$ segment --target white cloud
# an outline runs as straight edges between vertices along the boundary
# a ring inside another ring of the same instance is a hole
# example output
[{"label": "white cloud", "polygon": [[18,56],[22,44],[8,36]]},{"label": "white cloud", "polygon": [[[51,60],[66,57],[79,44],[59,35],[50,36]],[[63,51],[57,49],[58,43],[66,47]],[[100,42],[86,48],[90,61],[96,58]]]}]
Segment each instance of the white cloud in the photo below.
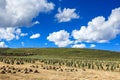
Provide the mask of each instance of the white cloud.
[{"label": "white cloud", "polygon": [[54,8],[54,4],[50,2],[49,2],[46,0],[18,0],[20,1],[16,0],[0,0],[0,27],[15,27],[28,26],[32,25],[32,19],[39,15],[39,13],[43,12],[47,12],[53,10]]},{"label": "white cloud", "polygon": [[4,48],[9,47],[4,43],[6,42],[0,42],[0,48]]},{"label": "white cloud", "polygon": [[36,18],[39,14],[43,12],[47,12],[53,10],[54,8],[54,4],[50,2],[49,2],[46,0],[18,0],[20,1],[16,0],[0,0],[0,40],[4,39],[5,40],[9,41],[15,39],[19,39],[21,35],[22,36],[26,36],[29,34],[25,33],[23,33],[20,31],[22,30],[17,27],[27,26],[31,26],[33,24],[39,24],[39,22],[38,21],[32,22],[33,18]]},{"label": "white cloud", "polygon": [[48,40],[54,42],[56,46],[57,45],[59,47],[65,47],[72,43],[73,42],[69,40],[70,36],[68,32],[64,30],[59,30],[61,31],[50,33],[49,36],[47,38]]},{"label": "white cloud", "polygon": [[38,33],[31,35],[30,38],[31,39],[39,38],[40,36],[40,34]]},{"label": "white cloud", "polygon": [[18,39],[17,40],[22,36],[23,38],[23,36],[27,36],[29,34],[25,33],[22,33],[21,29],[20,28],[10,27],[6,27],[4,28],[0,27],[0,41],[3,40],[9,41],[14,39]]},{"label": "white cloud", "polygon": [[102,16],[99,16],[93,19],[88,24],[88,26],[82,26],[80,30],[73,30],[72,35],[76,40],[82,42],[80,41],[89,42],[101,42],[99,43],[107,42],[112,39],[116,38],[116,36],[120,34],[120,8],[117,8],[111,11],[113,12],[111,14],[108,18],[108,20],[104,20],[106,19]]},{"label": "white cloud", "polygon": [[90,47],[91,48],[97,47],[96,46],[95,44],[91,44]]},{"label": "white cloud", "polygon": [[0,28],[0,40],[5,40],[9,41],[15,39],[19,39],[21,33],[21,29],[17,28],[9,27],[5,28]]},{"label": "white cloud", "polygon": [[80,44],[76,44],[71,47],[73,48],[86,48],[86,45],[82,43]]},{"label": "white cloud", "polygon": [[16,29],[15,33],[16,35],[16,39],[19,39],[21,33],[21,29],[17,28],[19,29]]},{"label": "white cloud", "polygon": [[39,21],[35,21],[32,25],[40,24],[40,22]]},{"label": "white cloud", "polygon": [[58,12],[60,12],[56,14],[55,17],[56,19],[57,17],[58,22],[67,22],[72,20],[73,19],[78,19],[79,17],[79,16],[76,12],[75,13],[76,9],[64,8],[62,12],[61,8],[58,8]]},{"label": "white cloud", "polygon": [[19,35],[23,37],[28,35],[28,33],[22,33]]}]

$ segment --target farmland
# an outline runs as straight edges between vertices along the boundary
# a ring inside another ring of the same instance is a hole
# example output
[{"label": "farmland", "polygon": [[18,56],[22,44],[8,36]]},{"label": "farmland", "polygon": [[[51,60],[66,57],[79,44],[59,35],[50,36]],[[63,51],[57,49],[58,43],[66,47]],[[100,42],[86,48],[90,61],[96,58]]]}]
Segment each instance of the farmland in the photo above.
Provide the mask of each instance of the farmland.
[{"label": "farmland", "polygon": [[61,79],[65,80],[97,80],[119,80],[120,78],[118,75],[120,74],[120,52],[107,51],[90,49],[84,49],[66,48],[40,48],[42,49],[36,48],[21,48],[15,49],[5,48],[1,48],[0,51],[0,80],[28,80],[29,77],[29,80],[57,80]]}]

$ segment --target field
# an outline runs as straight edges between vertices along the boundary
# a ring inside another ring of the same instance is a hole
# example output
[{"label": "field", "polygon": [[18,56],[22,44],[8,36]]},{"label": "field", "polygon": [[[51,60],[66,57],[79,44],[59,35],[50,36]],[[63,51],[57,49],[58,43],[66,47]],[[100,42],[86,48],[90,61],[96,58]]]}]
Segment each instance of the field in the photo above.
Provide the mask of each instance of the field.
[{"label": "field", "polygon": [[105,51],[101,50],[87,49],[83,49],[65,48],[40,48],[42,49],[36,48],[21,48],[15,49],[5,48],[1,48],[0,51],[0,80],[120,80],[120,52]]}]

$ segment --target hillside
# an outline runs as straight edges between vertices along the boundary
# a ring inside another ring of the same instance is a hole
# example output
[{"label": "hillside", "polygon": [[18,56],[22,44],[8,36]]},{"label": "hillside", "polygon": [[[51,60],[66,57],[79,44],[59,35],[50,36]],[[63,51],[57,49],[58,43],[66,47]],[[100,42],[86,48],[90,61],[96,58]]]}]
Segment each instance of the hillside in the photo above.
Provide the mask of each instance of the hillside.
[{"label": "hillside", "polygon": [[42,58],[48,58],[46,59],[51,58],[56,58],[71,59],[75,59],[82,58],[86,59],[84,58],[91,59],[99,59],[103,60],[101,59],[112,60],[110,59],[114,60],[112,59],[116,60],[120,60],[119,57],[120,59],[120,52],[116,52],[108,51],[101,50],[87,49],[83,49],[67,48],[18,48],[14,49],[6,48],[1,48],[0,51],[0,55],[3,56],[14,56],[18,57],[16,56],[22,57],[35,58],[39,58],[37,59]]},{"label": "hillside", "polygon": [[[18,48],[14,49],[6,48],[1,48],[0,51],[0,80],[42,80],[114,80],[120,80],[119,74],[120,70],[120,52],[105,51],[103,50],[85,49],[67,48]],[[104,75],[100,74],[103,73]]]}]

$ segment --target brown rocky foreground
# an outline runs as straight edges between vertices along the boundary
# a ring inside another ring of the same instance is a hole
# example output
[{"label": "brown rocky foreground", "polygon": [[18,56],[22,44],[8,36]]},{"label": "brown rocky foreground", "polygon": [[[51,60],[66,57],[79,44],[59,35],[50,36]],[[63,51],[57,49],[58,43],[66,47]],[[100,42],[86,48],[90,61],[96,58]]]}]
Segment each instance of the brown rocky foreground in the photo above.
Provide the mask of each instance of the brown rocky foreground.
[{"label": "brown rocky foreground", "polygon": [[[42,64],[29,64],[27,63],[23,65],[10,65],[2,63],[0,63],[0,80],[120,80],[120,73],[118,72],[103,71],[97,70],[79,69],[71,68],[64,66],[60,67],[56,67],[48,65],[44,65],[40,66],[38,66]],[[36,71],[37,69],[37,73]],[[2,72],[3,71],[5,72]]]}]

